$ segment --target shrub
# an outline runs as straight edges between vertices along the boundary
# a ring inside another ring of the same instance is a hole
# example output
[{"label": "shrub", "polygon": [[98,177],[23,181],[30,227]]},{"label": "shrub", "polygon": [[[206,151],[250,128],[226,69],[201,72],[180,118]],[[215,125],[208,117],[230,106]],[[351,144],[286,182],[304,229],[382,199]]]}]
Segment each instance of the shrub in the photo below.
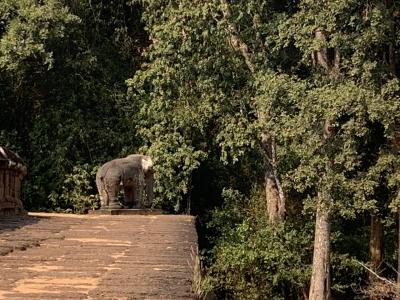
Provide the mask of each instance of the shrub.
[{"label": "shrub", "polygon": [[53,206],[57,210],[71,210],[77,213],[84,213],[99,207],[99,198],[95,189],[94,180],[98,166],[93,167],[87,164],[75,166],[72,173],[65,176],[64,183],[59,194],[55,192],[50,194],[49,199]]},{"label": "shrub", "polygon": [[236,191],[227,191],[223,192],[226,205],[220,210],[215,211],[211,222],[209,222],[210,229],[215,231],[218,236],[214,241],[214,247],[209,254],[203,282],[204,293],[213,292],[220,297],[239,299],[299,299],[306,289],[310,276],[310,263],[312,239],[309,228],[296,226],[289,221],[276,225],[269,224],[266,217],[261,216],[260,211],[254,208],[260,208],[261,199],[257,199],[246,202],[246,198]]}]

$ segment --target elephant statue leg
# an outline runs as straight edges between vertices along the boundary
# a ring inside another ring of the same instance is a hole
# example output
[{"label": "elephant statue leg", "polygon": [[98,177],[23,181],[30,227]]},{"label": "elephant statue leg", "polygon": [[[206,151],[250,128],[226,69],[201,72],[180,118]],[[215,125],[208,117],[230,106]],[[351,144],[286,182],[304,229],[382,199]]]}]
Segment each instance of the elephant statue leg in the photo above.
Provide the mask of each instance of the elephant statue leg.
[{"label": "elephant statue leg", "polygon": [[107,192],[104,185],[103,179],[98,176],[96,178],[96,185],[99,192],[100,200],[101,207],[105,207],[108,206],[109,200],[108,202],[108,197]]},{"label": "elephant statue leg", "polygon": [[154,185],[154,179],[153,162],[150,156],[137,154],[128,155],[126,159],[139,163],[140,167],[140,171],[136,174],[140,174],[139,179],[139,184],[136,188],[135,198],[141,207],[151,207],[154,199],[154,195],[153,191]]},{"label": "elephant statue leg", "polygon": [[142,171],[141,168],[139,168],[133,171],[135,172],[132,175],[124,184],[125,201],[130,203],[130,207],[131,206],[135,208],[139,208],[142,207],[142,202],[144,186],[145,185],[144,176]]},{"label": "elephant statue leg", "polygon": [[112,178],[106,178],[104,179],[106,192],[107,194],[108,201],[108,205],[106,208],[112,209],[116,209],[121,208],[121,206],[118,201],[118,193],[120,189],[120,182],[119,178],[115,178],[111,177]]},{"label": "elephant statue leg", "polygon": [[154,173],[152,172],[147,172],[149,173],[145,175],[145,188],[146,194],[145,196],[144,207],[151,207],[152,204],[154,199],[154,191],[153,193],[154,185]]},{"label": "elephant statue leg", "polygon": [[140,185],[139,185],[135,187],[134,191],[135,207],[139,208],[142,207],[142,203],[143,187]]},{"label": "elephant statue leg", "polygon": [[129,206],[127,207],[130,208],[131,208],[135,206],[134,197],[134,191],[133,186],[124,186],[124,193],[125,205]]}]

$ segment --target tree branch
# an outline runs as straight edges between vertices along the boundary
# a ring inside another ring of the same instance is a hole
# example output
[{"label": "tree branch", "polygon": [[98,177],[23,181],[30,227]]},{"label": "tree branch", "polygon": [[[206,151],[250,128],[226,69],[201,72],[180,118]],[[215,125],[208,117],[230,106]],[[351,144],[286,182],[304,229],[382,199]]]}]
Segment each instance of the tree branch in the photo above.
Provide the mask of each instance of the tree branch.
[{"label": "tree branch", "polygon": [[[238,31],[236,27],[233,23],[229,22],[228,25],[229,41],[232,47],[236,50],[240,51],[245,60],[245,62],[251,72],[252,73],[256,72],[255,71],[254,65],[252,64],[251,59],[252,55],[249,48],[247,44],[242,41],[239,37]],[[225,0],[221,0],[222,13],[227,20],[231,17],[231,13],[228,2]]]},{"label": "tree branch", "polygon": [[395,286],[397,289],[398,285],[393,282],[379,275],[370,268],[368,267],[364,264],[356,260],[357,263],[359,264],[373,275],[380,280],[385,282],[390,285]]}]

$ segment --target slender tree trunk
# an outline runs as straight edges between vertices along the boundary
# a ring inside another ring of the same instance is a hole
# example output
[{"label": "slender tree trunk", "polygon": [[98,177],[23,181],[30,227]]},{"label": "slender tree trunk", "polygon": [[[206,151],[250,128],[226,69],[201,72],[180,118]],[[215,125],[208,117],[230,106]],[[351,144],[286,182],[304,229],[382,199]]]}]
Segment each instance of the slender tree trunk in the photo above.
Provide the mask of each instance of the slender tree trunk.
[{"label": "slender tree trunk", "polygon": [[400,212],[397,213],[398,221],[397,219],[398,224],[397,229],[398,240],[397,253],[398,262],[397,267],[397,290],[400,291]]},{"label": "slender tree trunk", "polygon": [[273,223],[281,221],[286,217],[286,213],[285,196],[278,177],[276,157],[276,148],[274,138],[270,135],[264,132],[261,137],[262,145],[265,155],[267,162],[268,160],[265,176],[266,205],[267,207],[268,219]]},{"label": "slender tree trunk", "polygon": [[[370,256],[371,269],[377,274],[379,274],[379,269],[381,266],[383,259],[383,225],[380,218],[375,215],[371,215],[370,236],[369,248]],[[377,280],[376,276],[370,272],[369,277],[369,283],[372,284]],[[369,299],[372,300],[378,300],[377,296],[370,296]]]},{"label": "slender tree trunk", "polygon": [[[246,64],[250,71],[254,74],[255,70],[254,66],[251,61],[252,55],[252,54],[248,46],[239,36],[238,31],[234,23],[229,23],[228,27],[229,41],[229,42],[234,49],[240,51],[244,59]],[[220,0],[221,2],[222,12],[225,18],[228,19],[232,16],[229,4],[227,0]]]},{"label": "slender tree trunk", "polygon": [[397,77],[397,73],[396,66],[397,62],[396,51],[396,34],[397,26],[396,19],[395,15],[398,13],[394,11],[396,10],[396,6],[395,1],[391,0],[386,0],[385,3],[386,8],[389,14],[388,15],[392,18],[392,22],[390,38],[391,40],[388,44],[388,50],[386,54],[385,52],[385,57],[387,54],[387,59],[383,58],[388,64],[389,71],[393,77]]},{"label": "slender tree trunk", "polygon": [[389,52],[388,56],[389,64],[389,69],[393,76],[396,76],[396,56],[395,49],[392,42],[391,44],[390,42],[389,47]]},{"label": "slender tree trunk", "polygon": [[[330,288],[331,290],[330,265],[330,217],[327,205],[330,200],[330,192],[325,189],[325,184],[322,177],[319,186],[318,199],[316,216],[315,233],[314,247],[311,282],[310,283],[309,300],[329,300],[331,297]],[[340,53],[338,49],[329,49],[323,45],[319,50],[314,52],[312,56],[313,65],[323,68],[327,76],[332,80],[337,80],[340,75]],[[322,130],[324,143],[324,147],[329,147],[330,140],[335,136],[335,131],[331,121],[327,118],[324,122]],[[328,39],[327,34],[323,29],[319,28],[314,33],[315,39],[326,43]]]},{"label": "slender tree trunk", "polygon": [[323,202],[325,199],[319,195],[316,217],[315,233],[314,248],[312,268],[312,274],[309,295],[309,300],[328,300],[331,298],[330,289],[331,282],[330,269],[330,225],[329,214],[323,207]]},{"label": "slender tree trunk", "polygon": [[[383,259],[383,225],[380,218],[375,215],[371,215],[370,238],[369,248],[370,256],[370,261],[372,269],[377,273],[379,273],[379,269],[382,263]],[[371,280],[373,279],[373,275],[370,279]]]},{"label": "slender tree trunk", "polygon": [[265,182],[266,202],[268,217],[268,219],[273,223],[283,220],[285,217],[286,212],[285,207],[285,203],[281,199],[279,195],[278,190],[274,176],[273,176],[269,170],[265,174]]},{"label": "slender tree trunk", "polygon": [[[329,73],[331,69],[331,64],[329,60],[328,53],[328,51],[326,47],[322,47],[320,50],[316,51],[312,54],[312,61],[314,66],[319,66]],[[327,40],[325,32],[321,29],[316,29],[314,33],[315,39],[320,40],[324,42],[328,41]]]},{"label": "slender tree trunk", "polygon": [[[285,196],[278,175],[277,166],[276,147],[274,137],[270,135],[266,130],[261,135],[261,143],[266,159],[268,162],[266,166],[265,181],[266,201],[268,217],[271,222],[275,222],[283,220],[286,216],[286,209]],[[238,30],[234,23],[229,23],[227,30],[228,36],[228,41],[235,50],[240,52],[248,68],[253,76],[255,73],[255,68],[252,62],[252,52],[246,43],[240,38]],[[220,0],[222,13],[228,22],[232,15],[228,0]],[[259,113],[258,120],[264,120],[265,116],[261,113]]]}]

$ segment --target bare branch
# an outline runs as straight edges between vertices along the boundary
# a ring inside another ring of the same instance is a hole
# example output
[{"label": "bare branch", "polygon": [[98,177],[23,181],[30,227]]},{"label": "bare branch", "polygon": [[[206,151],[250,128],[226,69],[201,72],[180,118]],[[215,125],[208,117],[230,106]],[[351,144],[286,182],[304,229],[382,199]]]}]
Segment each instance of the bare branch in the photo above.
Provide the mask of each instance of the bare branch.
[{"label": "bare branch", "polygon": [[397,287],[397,284],[379,275],[370,268],[368,267],[364,264],[356,260],[357,263],[359,264],[373,275],[378,279],[385,282],[390,285]]},{"label": "bare branch", "polygon": [[[242,41],[239,37],[238,31],[235,25],[234,24],[229,22],[228,29],[229,37],[229,41],[232,47],[236,50],[240,51],[245,60],[246,65],[247,65],[251,72],[251,73],[255,73],[255,69],[251,61],[252,53],[251,55],[250,49],[247,44]],[[225,0],[221,0],[222,8],[222,12],[224,16],[228,21],[231,16],[231,13],[228,2]]]}]

